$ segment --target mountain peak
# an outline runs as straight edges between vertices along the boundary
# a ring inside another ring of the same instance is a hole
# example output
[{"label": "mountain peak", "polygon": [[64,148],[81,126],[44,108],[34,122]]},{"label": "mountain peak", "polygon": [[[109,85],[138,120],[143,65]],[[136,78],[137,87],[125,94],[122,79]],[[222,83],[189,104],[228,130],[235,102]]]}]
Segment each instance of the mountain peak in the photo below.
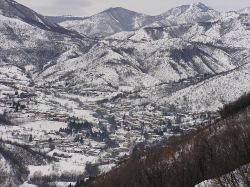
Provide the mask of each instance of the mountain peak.
[{"label": "mountain peak", "polygon": [[210,8],[206,5],[204,3],[198,2],[194,2],[196,3],[192,3],[190,6],[190,8],[192,8],[196,7],[204,11],[207,11],[211,9],[212,8]]},{"label": "mountain peak", "polygon": [[122,11],[120,10],[124,11],[122,10],[131,11],[122,7],[111,7],[105,10],[108,11]]},{"label": "mountain peak", "polygon": [[170,21],[173,23],[178,24],[185,23],[204,22],[216,19],[219,15],[219,12],[218,12],[211,8],[200,2],[196,2],[188,5],[184,5],[173,8],[166,12],[167,13],[162,14],[163,19],[165,19]]},{"label": "mountain peak", "polygon": [[207,7],[204,3],[200,2],[195,2],[190,4],[193,6],[203,6]]},{"label": "mountain peak", "polygon": [[140,13],[135,12],[122,7],[113,7],[109,8],[103,11],[102,13],[105,12],[103,13],[108,13],[106,12],[113,14],[117,14],[115,15],[119,14],[123,14],[121,15],[127,14],[131,14],[136,15],[134,14],[140,15]]}]

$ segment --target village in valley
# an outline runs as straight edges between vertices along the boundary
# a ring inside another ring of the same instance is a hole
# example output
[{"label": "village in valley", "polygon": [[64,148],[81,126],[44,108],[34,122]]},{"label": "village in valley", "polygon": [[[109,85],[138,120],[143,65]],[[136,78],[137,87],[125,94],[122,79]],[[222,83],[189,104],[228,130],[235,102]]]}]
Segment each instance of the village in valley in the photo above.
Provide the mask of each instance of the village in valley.
[{"label": "village in valley", "polygon": [[44,166],[29,166],[30,173],[29,176],[30,180],[36,177],[50,174],[61,175],[68,172],[72,173],[76,176],[82,176],[86,175],[85,168],[88,163],[98,168],[98,172],[106,172],[126,158],[131,154],[137,145],[144,146],[149,146],[160,142],[171,136],[177,136],[195,128],[194,124],[198,124],[207,122],[218,117],[216,113],[197,113],[189,114],[179,113],[175,111],[167,111],[151,103],[145,102],[147,98],[143,99],[140,95],[144,95],[145,91],[138,92],[124,91],[120,91],[115,93],[92,90],[86,90],[85,94],[75,95],[63,91],[59,92],[60,88],[44,88],[41,86],[35,86],[27,87],[16,84],[14,87],[6,85],[1,85],[0,92],[0,106],[2,118],[11,119],[9,125],[0,125],[0,137],[2,141],[9,141],[24,145],[28,145],[32,149],[57,159],[57,161]]}]

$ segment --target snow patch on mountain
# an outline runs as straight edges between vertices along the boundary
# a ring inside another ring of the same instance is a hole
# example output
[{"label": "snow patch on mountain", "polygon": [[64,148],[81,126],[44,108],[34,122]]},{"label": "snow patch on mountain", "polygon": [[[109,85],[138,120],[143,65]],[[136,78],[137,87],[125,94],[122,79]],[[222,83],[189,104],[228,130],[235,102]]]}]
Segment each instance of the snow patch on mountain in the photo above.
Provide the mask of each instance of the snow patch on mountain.
[{"label": "snow patch on mountain", "polygon": [[250,87],[249,83],[250,79],[250,73],[249,75],[250,65],[248,64],[242,67],[224,75],[220,75],[200,83],[196,85],[191,86],[176,92],[171,96],[160,101],[161,104],[172,105],[179,109],[183,111],[193,112],[214,111],[218,110],[220,108],[225,104],[233,101],[240,97],[244,93],[250,92]]}]

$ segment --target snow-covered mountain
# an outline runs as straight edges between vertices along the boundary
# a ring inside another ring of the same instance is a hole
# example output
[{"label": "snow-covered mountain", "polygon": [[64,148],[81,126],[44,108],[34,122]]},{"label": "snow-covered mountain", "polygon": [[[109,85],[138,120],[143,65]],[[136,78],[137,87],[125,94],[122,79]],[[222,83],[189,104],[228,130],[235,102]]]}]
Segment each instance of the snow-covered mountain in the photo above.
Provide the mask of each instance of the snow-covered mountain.
[{"label": "snow-covered mountain", "polygon": [[46,63],[55,59],[62,53],[68,50],[73,49],[78,49],[81,51],[88,50],[90,42],[78,34],[68,30],[58,25],[51,22],[44,17],[38,14],[32,10],[26,7],[11,0],[0,0],[0,43],[1,41],[0,60],[1,64],[9,64],[17,66],[25,70],[27,66],[35,71],[41,70]]},{"label": "snow-covered mountain", "polygon": [[204,22],[216,20],[220,14],[220,13],[202,3],[198,2],[200,3],[193,3],[189,5],[184,5],[174,8],[171,9],[165,13],[161,14],[160,16],[161,18],[159,22],[163,25],[168,24],[169,22],[172,24],[183,24],[187,23]]},{"label": "snow-covered mountain", "polygon": [[67,21],[61,22],[60,25],[69,29],[78,31],[80,33],[91,36],[97,36],[97,37],[110,35],[121,31],[129,31],[137,29],[143,26],[151,23],[154,19],[154,17],[149,16],[131,11],[123,8],[117,7],[115,8],[111,8],[83,20],[79,20]]},{"label": "snow-covered mountain", "polygon": [[[129,32],[121,32],[106,38],[95,45],[85,54],[69,61],[64,59],[64,53],[59,60],[61,61],[50,66],[38,76],[38,80],[42,81],[46,80],[54,85],[61,85],[66,86],[75,85],[79,89],[84,85],[89,87],[93,87],[118,89],[122,86],[128,86],[134,88],[138,88],[152,86],[162,83],[166,83],[179,80],[206,74],[215,75],[222,72],[231,70],[237,67],[249,62],[249,48],[250,50],[249,42],[250,36],[247,24],[248,16],[243,17],[241,16],[233,19],[227,19],[220,21],[203,23],[187,24],[175,26],[163,27],[149,27]],[[76,79],[65,81],[66,74],[71,71],[71,76]],[[63,80],[59,77],[65,77]]]},{"label": "snow-covered mountain", "polygon": [[14,18],[5,17],[0,15],[0,23],[1,35],[0,39],[2,46],[1,44],[0,58],[1,62],[14,64],[19,65],[34,65],[41,68],[43,64],[57,57],[61,53],[68,49],[73,48],[77,48],[78,42],[72,42],[78,39],[71,39],[71,36],[62,34],[49,30],[44,30],[39,27],[31,25],[18,19]]},{"label": "snow-covered mountain", "polygon": [[175,107],[180,111],[196,112],[211,111],[215,111],[219,109],[217,108],[222,108],[225,103],[229,103],[239,98],[242,94],[246,92],[250,92],[250,85],[248,84],[250,80],[250,76],[248,73],[250,69],[250,64],[247,64],[233,71],[227,72],[229,73],[219,75],[215,77],[202,82],[196,85],[192,86],[186,88],[176,92],[170,97],[166,97],[159,102],[164,105],[170,105]]},{"label": "snow-covered mountain", "polygon": [[115,8],[111,8],[90,17],[82,20],[68,20],[60,22],[60,25],[69,29],[78,31],[80,33],[91,36],[96,36],[98,37],[111,35],[118,32],[125,31],[132,31],[143,27],[148,25],[155,26],[161,26],[181,24],[185,23],[204,22],[214,20],[219,16],[219,12],[212,9],[201,3],[196,3],[189,5],[185,5],[174,8],[170,10],[165,13],[155,16],[150,16],[143,14],[138,13],[125,9],[119,7]]}]

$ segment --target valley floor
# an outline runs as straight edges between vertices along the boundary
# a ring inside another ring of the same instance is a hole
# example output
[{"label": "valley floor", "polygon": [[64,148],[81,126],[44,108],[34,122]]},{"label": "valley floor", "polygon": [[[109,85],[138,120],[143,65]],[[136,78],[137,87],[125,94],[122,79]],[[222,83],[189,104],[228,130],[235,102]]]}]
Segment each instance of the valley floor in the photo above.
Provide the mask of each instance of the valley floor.
[{"label": "valley floor", "polygon": [[24,87],[18,90],[14,88],[6,86],[2,86],[1,91],[1,100],[0,104],[3,118],[10,120],[9,124],[2,124],[0,127],[0,137],[2,141],[28,146],[33,150],[57,159],[54,161],[39,165],[30,163],[25,166],[29,169],[29,174],[27,180],[23,185],[23,187],[29,184],[53,183],[57,181],[57,186],[66,186],[70,183],[74,184],[79,179],[90,177],[91,172],[86,170],[86,166],[98,173],[106,172],[128,157],[137,145],[145,146],[152,145],[165,139],[172,136],[177,136],[195,128],[199,123],[203,123],[217,117],[217,115],[212,113],[184,113],[166,112],[162,109],[145,102],[141,99],[137,97],[133,98],[133,93],[104,93],[96,91],[91,92],[91,95],[76,95],[67,93],[58,89],[38,87]]}]

